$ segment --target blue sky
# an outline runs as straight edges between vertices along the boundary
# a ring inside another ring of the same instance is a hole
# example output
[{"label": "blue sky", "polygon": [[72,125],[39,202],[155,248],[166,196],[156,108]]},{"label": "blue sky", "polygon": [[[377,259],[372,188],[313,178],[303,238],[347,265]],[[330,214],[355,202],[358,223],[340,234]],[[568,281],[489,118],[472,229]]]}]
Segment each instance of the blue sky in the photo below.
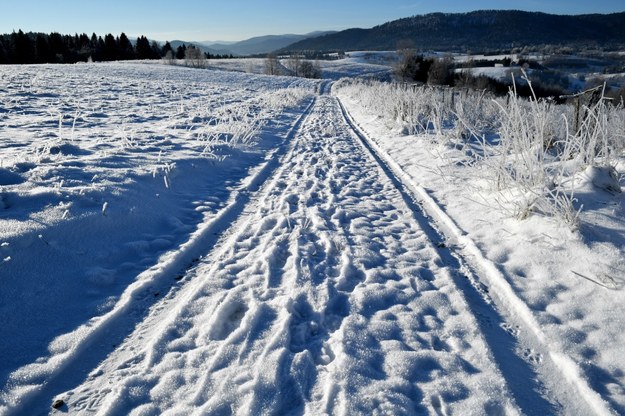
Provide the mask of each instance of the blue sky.
[{"label": "blue sky", "polygon": [[463,12],[481,9],[518,9],[562,14],[607,13],[625,10],[625,3],[621,0],[497,0],[487,0],[470,2],[459,0],[420,1],[410,0],[255,0],[204,1],[200,0],[36,0],[2,0],[0,11],[0,34],[19,30],[49,33],[53,31],[65,34],[82,33],[103,35],[109,32],[117,35],[123,31],[130,36],[144,35],[160,41],[178,39],[190,41],[223,40],[241,40],[258,35],[294,33],[301,34],[317,30],[340,30],[352,27],[368,28],[398,18],[433,12]]}]

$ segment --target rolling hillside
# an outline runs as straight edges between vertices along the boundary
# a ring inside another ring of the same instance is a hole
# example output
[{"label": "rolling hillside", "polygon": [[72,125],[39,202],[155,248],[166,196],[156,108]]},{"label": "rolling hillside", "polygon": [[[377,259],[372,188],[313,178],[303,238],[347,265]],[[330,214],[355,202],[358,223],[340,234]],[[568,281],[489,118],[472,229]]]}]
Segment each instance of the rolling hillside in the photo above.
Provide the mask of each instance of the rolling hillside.
[{"label": "rolling hillside", "polygon": [[359,29],[355,28],[319,37],[303,40],[286,47],[282,51],[307,50],[327,51],[346,50],[393,50],[402,45],[408,45],[421,50],[474,51],[485,51],[495,49],[509,49],[515,47],[547,45],[556,45],[582,47],[598,47],[610,49],[625,45],[625,13],[580,15],[554,15],[536,12],[490,10],[455,14],[434,13],[395,20],[369,29]]}]

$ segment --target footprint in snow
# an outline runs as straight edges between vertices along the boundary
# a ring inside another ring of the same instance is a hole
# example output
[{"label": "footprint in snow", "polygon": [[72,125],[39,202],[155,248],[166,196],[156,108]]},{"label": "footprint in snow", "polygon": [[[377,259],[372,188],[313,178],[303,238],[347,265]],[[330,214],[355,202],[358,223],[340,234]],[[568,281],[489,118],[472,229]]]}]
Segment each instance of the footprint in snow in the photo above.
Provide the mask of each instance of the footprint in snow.
[{"label": "footprint in snow", "polygon": [[224,340],[239,327],[248,309],[248,305],[241,299],[226,299],[218,308],[215,314],[214,324],[209,333],[209,340]]},{"label": "footprint in snow", "polygon": [[533,364],[540,364],[542,361],[542,354],[539,353],[533,350],[528,348],[523,350],[522,353],[525,360]]},{"label": "footprint in snow", "polygon": [[291,321],[289,326],[290,336],[289,348],[291,352],[298,353],[304,350],[320,350],[321,345],[317,345],[325,330],[319,322],[319,316],[312,308],[310,304],[305,299],[301,298],[292,302],[289,308],[291,315]]},{"label": "footprint in snow", "polygon": [[513,337],[517,337],[519,335],[520,331],[518,326],[513,326],[507,323],[501,323],[500,326],[503,330]]}]

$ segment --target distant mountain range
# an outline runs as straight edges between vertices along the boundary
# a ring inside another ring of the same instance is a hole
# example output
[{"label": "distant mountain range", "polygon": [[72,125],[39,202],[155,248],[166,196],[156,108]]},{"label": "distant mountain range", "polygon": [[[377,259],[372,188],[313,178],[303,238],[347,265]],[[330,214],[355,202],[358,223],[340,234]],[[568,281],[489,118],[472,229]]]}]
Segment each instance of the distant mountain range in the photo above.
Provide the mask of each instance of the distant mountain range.
[{"label": "distant mountain range", "polygon": [[271,35],[256,37],[237,42],[212,42],[208,41],[198,42],[193,42],[176,40],[169,42],[175,50],[181,44],[192,44],[213,55],[227,55],[244,56],[266,54],[283,48],[294,43],[310,38],[331,34],[337,32],[318,31],[302,35],[293,34],[275,35]]},{"label": "distant mountain range", "polygon": [[192,41],[174,40],[169,42],[174,50],[175,51],[179,46],[186,45],[193,45],[201,49],[202,51],[210,53],[212,55],[235,55],[232,51],[225,49],[222,50],[213,48],[209,46],[207,46],[203,43],[198,41]]},{"label": "distant mountain range", "polygon": [[536,12],[529,12],[509,10],[486,10],[467,13],[450,14],[436,13],[405,18],[393,21],[368,29],[352,29],[301,40],[282,48],[280,52],[294,51],[383,50],[394,50],[405,45],[421,50],[454,51],[471,51],[476,52],[528,46],[550,45],[578,47],[599,47],[607,49],[622,48],[625,44],[625,12],[609,14],[569,15],[555,15]]},{"label": "distant mountain range", "polygon": [[336,33],[337,32],[314,32],[303,35],[290,34],[280,35],[272,35],[256,37],[238,42],[225,44],[215,43],[202,43],[202,45],[216,50],[229,50],[235,55],[247,55],[264,54],[278,50],[297,42],[310,38]]}]

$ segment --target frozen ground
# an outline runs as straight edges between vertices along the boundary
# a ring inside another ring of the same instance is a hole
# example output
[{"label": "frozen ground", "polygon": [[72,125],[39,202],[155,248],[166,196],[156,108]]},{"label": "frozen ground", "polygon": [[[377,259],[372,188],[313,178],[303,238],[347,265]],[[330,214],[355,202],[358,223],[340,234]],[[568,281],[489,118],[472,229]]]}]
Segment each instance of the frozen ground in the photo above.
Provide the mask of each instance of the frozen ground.
[{"label": "frozen ground", "polygon": [[579,235],[537,216],[523,222],[507,218],[475,199],[475,185],[454,161],[457,149],[434,146],[429,136],[397,136],[340,90],[331,93],[331,82],[144,64],[0,67],[0,320],[0,413],[5,414],[441,414],[617,414],[625,412],[623,257],[623,196],[598,193],[589,181],[583,201],[592,205]]}]

